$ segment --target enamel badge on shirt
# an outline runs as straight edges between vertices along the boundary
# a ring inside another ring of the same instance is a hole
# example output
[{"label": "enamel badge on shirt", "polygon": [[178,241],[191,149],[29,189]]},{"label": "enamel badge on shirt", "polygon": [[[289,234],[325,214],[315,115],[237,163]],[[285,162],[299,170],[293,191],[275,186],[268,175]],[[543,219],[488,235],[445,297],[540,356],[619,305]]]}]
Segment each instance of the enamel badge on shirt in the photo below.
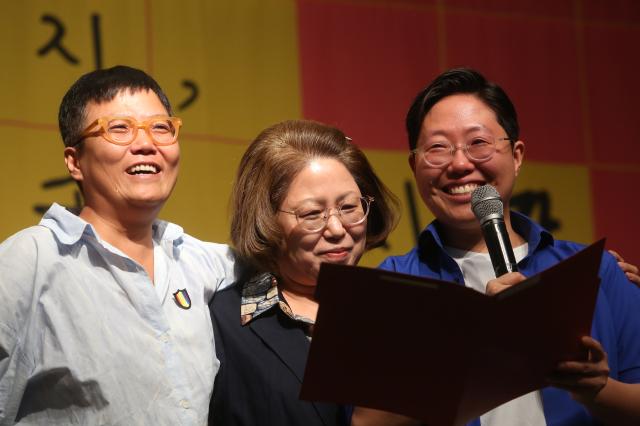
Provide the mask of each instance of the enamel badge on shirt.
[{"label": "enamel badge on shirt", "polygon": [[186,289],[182,289],[173,293],[174,298],[178,306],[184,309],[189,309],[191,306],[191,301],[188,293]]}]

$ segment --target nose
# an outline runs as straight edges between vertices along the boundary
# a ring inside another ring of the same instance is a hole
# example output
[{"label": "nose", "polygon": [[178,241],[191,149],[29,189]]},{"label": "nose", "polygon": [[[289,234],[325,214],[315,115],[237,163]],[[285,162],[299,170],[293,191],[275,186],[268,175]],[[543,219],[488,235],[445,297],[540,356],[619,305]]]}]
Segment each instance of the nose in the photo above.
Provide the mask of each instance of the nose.
[{"label": "nose", "polygon": [[453,153],[453,157],[450,164],[448,168],[452,171],[459,174],[465,174],[472,170],[476,166],[469,159],[463,146],[457,146]]},{"label": "nose", "polygon": [[142,128],[139,128],[135,137],[130,146],[132,152],[137,153],[154,153],[157,148],[155,144],[146,130]]},{"label": "nose", "polygon": [[346,232],[345,228],[340,219],[337,212],[330,214],[327,219],[327,223],[324,232],[325,237],[334,239],[342,237]]}]

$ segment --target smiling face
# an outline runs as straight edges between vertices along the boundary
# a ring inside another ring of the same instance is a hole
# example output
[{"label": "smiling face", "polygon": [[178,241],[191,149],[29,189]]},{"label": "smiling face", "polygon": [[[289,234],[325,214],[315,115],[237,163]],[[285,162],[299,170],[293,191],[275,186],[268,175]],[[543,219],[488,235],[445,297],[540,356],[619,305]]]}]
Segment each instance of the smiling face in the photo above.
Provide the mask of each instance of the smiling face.
[{"label": "smiling face", "polygon": [[357,263],[365,250],[367,222],[345,228],[336,214],[335,208],[350,198],[363,196],[352,176],[343,164],[335,159],[319,158],[311,161],[291,182],[288,192],[279,209],[286,211],[295,211],[300,214],[332,208],[326,227],[322,230],[314,233],[303,230],[295,215],[278,211],[277,221],[282,230],[284,238],[284,246],[277,261],[284,286],[292,285],[315,286],[321,262],[327,262],[353,265]]},{"label": "smiling face", "polygon": [[[509,210],[509,201],[522,160],[524,151],[524,142],[516,141],[513,148],[508,140],[496,141],[496,151],[490,159],[483,162],[473,162],[468,159],[462,149],[456,150],[452,161],[448,165],[438,168],[428,166],[419,155],[410,157],[410,162],[420,194],[428,208],[443,225],[457,229],[469,229],[479,231],[478,223],[471,209],[471,192],[478,186],[489,183],[498,190],[504,202],[505,212]],[[497,121],[495,113],[487,105],[474,95],[466,94],[456,94],[444,98],[435,104],[425,116],[418,141],[417,148],[436,142],[447,142],[456,147],[469,143],[478,137],[505,138],[507,134]]]},{"label": "smiling face", "polygon": [[[140,128],[135,139],[130,145],[120,146],[109,142],[98,134],[86,137],[79,148],[65,148],[65,157],[70,174],[73,178],[81,183],[86,206],[98,212],[123,211],[130,208],[147,210],[156,215],[169,196],[177,180],[179,157],[179,145],[156,146],[145,131]],[[129,116],[140,122],[153,117],[162,116],[166,117],[168,113],[154,92],[143,90],[132,93],[128,90],[123,90],[117,94],[113,100],[99,104],[91,103],[86,106],[85,127],[100,117],[113,116]]]}]

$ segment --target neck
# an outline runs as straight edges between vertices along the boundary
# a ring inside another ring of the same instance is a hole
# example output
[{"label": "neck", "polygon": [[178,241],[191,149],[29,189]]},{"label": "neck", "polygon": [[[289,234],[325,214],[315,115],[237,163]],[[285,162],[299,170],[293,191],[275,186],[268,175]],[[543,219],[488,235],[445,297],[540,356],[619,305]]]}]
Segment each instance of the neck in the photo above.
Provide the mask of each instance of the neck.
[{"label": "neck", "polygon": [[315,286],[303,285],[284,278],[280,279],[280,289],[290,307],[295,314],[308,318],[315,322],[318,308],[318,303],[315,298]]},{"label": "neck", "polygon": [[132,259],[140,264],[146,271],[152,282],[154,278],[153,259],[153,250],[152,229],[153,219],[149,218],[145,220],[138,215],[110,214],[105,214],[89,206],[85,206],[80,213],[80,217],[92,225],[102,240],[117,248]]},{"label": "neck", "polygon": [[[488,249],[483,236],[482,231],[477,221],[468,226],[452,225],[440,222],[442,230],[442,240],[444,245],[467,251],[487,253]],[[511,223],[509,211],[505,210],[504,218],[505,222],[505,227],[509,236],[512,247],[518,247],[526,242],[513,228]]]},{"label": "neck", "polygon": [[151,244],[153,218],[144,219],[139,217],[111,212],[98,211],[90,206],[84,206],[80,213],[80,217],[92,225],[99,234],[102,239],[117,247],[121,241],[147,242]]}]

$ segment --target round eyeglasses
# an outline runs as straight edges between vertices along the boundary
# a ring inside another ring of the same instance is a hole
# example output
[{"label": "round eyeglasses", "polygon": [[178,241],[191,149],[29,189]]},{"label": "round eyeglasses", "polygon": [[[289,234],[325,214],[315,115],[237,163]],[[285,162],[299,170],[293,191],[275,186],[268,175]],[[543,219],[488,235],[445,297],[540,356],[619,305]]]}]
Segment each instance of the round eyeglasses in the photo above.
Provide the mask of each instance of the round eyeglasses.
[{"label": "round eyeglasses", "polygon": [[505,140],[511,141],[512,139],[508,137],[499,138],[487,137],[476,137],[470,142],[460,146],[455,146],[448,142],[439,142],[427,143],[411,151],[412,154],[421,156],[426,163],[431,167],[437,168],[446,166],[452,161],[456,151],[460,149],[470,161],[478,163],[490,160],[496,151],[497,142]]},{"label": "round eyeglasses", "polygon": [[[182,120],[177,117],[155,117],[139,122],[135,119],[131,117],[120,117],[110,116],[99,118],[90,124],[82,133],[76,142],[69,146],[74,146],[78,144],[88,137],[101,135],[109,142],[117,145],[124,146],[131,144],[135,139],[140,128],[144,129],[155,145],[162,146],[174,144],[177,140],[179,130],[182,124]],[[99,125],[98,129],[94,128]]]},{"label": "round eyeglasses", "polygon": [[[312,233],[321,231],[326,227],[329,219],[332,215],[336,215],[344,227],[350,227],[363,223],[366,219],[370,209],[370,203],[374,201],[374,198],[370,196],[357,197],[349,198],[340,203],[337,207],[324,209],[312,206],[306,207],[302,207],[294,211],[279,210],[280,212],[295,215],[298,223],[306,231]],[[336,210],[332,214],[331,210]]]}]

